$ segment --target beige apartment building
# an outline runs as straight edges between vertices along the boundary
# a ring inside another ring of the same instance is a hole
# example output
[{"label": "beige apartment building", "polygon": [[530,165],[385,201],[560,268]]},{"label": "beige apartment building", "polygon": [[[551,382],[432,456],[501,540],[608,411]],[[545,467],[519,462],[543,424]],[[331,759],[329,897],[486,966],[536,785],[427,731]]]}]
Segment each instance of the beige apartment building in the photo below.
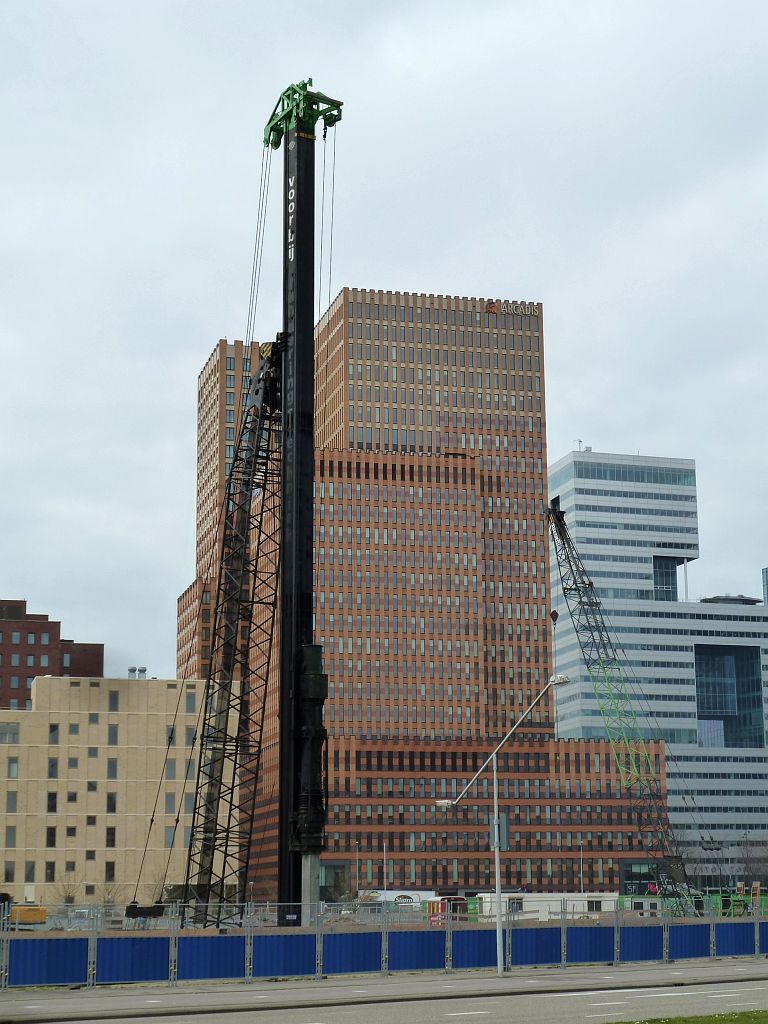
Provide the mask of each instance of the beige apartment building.
[{"label": "beige apartment building", "polygon": [[192,749],[204,683],[194,680],[120,679],[45,676],[34,678],[31,711],[0,710],[0,837],[4,841],[2,890],[18,902],[35,902],[50,906],[70,902],[149,903],[161,897],[165,888],[183,884],[197,770]]}]

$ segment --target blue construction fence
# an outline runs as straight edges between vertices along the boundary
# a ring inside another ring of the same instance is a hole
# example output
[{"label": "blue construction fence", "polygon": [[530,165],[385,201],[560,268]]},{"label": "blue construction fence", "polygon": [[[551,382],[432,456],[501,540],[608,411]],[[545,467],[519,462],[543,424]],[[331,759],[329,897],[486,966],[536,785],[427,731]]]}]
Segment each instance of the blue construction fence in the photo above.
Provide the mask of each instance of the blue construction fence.
[{"label": "blue construction fence", "polygon": [[[92,985],[227,979],[247,981],[273,977],[318,977],[350,973],[490,968],[496,966],[496,934],[493,926],[391,929],[366,925],[343,930],[288,929],[220,934],[149,933],[122,935],[96,934],[58,936],[5,932],[0,935],[0,986]],[[742,922],[702,921],[625,924],[618,919],[612,923],[513,924],[504,928],[505,967],[679,960],[708,957],[768,956],[768,921],[756,919]]]}]

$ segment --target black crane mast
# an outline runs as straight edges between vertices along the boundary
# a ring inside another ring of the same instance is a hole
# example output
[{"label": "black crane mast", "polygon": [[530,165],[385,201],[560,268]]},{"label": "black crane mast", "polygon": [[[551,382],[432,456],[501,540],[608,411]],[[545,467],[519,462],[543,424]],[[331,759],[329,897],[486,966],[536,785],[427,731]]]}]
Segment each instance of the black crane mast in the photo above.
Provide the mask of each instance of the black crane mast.
[{"label": "black crane mast", "polygon": [[231,905],[244,902],[254,831],[265,713],[275,627],[279,624],[279,769],[278,896],[284,923],[299,923],[298,904],[306,918],[307,907],[319,898],[319,860],[326,821],[323,706],[327,691],[320,646],[313,643],[314,334],[314,130],[321,119],[326,129],[341,120],[341,103],[311,89],[311,79],[285,89],[265,128],[264,145],[277,149],[285,141],[283,188],[283,328],[274,346],[263,346],[261,363],[251,379],[232,468],[227,481],[220,564],[214,611],[210,666],[206,682],[196,792],[185,885],[185,903],[194,899],[197,919],[219,924]]}]

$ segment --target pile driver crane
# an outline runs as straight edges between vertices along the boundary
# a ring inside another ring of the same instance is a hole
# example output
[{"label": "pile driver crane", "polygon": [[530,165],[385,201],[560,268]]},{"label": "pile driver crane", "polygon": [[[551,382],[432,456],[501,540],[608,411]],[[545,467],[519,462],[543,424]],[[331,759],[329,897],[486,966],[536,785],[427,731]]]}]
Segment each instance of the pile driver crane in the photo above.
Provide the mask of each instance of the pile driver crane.
[{"label": "pile driver crane", "polygon": [[618,655],[608,630],[600,599],[571,537],[558,498],[552,498],[547,513],[547,519],[563,593],[598,704],[605,731],[622,784],[630,795],[632,812],[655,870],[657,886],[661,894],[670,898],[674,912],[680,916],[697,913],[679,844],[670,825],[659,771],[640,728]]},{"label": "pile driver crane", "polygon": [[283,327],[274,345],[262,346],[260,363],[250,382],[231,471],[227,479],[218,578],[214,607],[210,666],[206,680],[194,808],[185,882],[184,904],[194,903],[196,920],[219,925],[232,904],[244,902],[253,842],[273,641],[279,608],[279,666],[278,899],[285,923],[299,923],[319,897],[319,861],[326,820],[323,705],[327,690],[320,646],[313,644],[312,597],[313,593],[314,361],[314,129],[321,120],[326,129],[340,121],[342,103],[311,89],[311,79],[284,90],[264,130],[264,147],[284,148],[283,201]]}]

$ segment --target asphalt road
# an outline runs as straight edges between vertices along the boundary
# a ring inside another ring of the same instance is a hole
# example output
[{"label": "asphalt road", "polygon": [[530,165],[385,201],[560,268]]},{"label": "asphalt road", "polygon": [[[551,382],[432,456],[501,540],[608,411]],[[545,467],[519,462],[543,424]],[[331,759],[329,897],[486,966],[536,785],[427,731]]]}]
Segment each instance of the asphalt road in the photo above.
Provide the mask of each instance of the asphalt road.
[{"label": "asphalt road", "polygon": [[510,1024],[552,1024],[584,1022],[639,1021],[658,1017],[768,1008],[768,962],[764,959],[746,962],[742,960],[587,967],[523,969],[501,978],[487,971],[396,975],[372,975],[316,980],[259,981],[253,983],[133,986],[70,990],[30,989],[0,992],[0,1022],[57,1023],[101,1020],[210,1024],[224,1020],[228,1024],[377,1024]]}]

